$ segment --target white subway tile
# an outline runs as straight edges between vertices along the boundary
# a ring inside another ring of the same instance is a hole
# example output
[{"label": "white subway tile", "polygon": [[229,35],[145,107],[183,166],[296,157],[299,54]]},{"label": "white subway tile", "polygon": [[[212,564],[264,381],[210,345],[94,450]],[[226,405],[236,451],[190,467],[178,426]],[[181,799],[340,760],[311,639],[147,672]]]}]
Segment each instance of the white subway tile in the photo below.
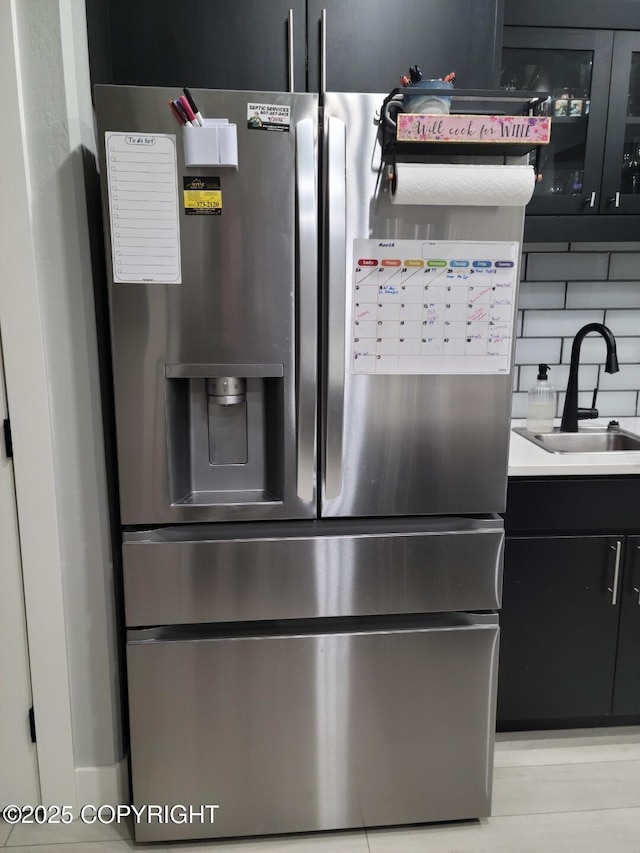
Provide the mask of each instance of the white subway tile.
[{"label": "white subway tile", "polygon": [[520,286],[518,301],[518,309],[544,309],[565,308],[565,294],[566,286],[565,282],[523,282]]},{"label": "white subway tile", "polygon": [[[606,345],[601,336],[591,335],[583,340],[580,353],[580,363],[591,363],[604,364],[606,356]],[[640,338],[624,337],[616,337],[618,359],[620,363],[640,363]],[[562,353],[562,362],[570,363],[572,339],[566,338]],[[516,357],[518,353],[518,343],[516,343]],[[525,338],[523,342],[529,340]]]},{"label": "white subway tile", "polygon": [[616,337],[618,359],[620,363],[640,363],[640,337],[635,338],[631,337],[626,338],[622,337]]},{"label": "white subway tile", "polygon": [[620,279],[629,280],[640,283],[640,252],[628,253],[613,253],[610,258],[609,278],[614,279]]},{"label": "white subway tile", "polygon": [[[613,417],[632,416],[636,414],[637,400],[637,393],[633,391],[603,391],[598,393],[596,405],[600,417]],[[578,403],[579,407],[590,407],[592,400],[592,392],[580,392],[578,399]],[[563,412],[565,394],[561,393],[559,403],[559,413]],[[588,419],[583,423],[588,424]]]},{"label": "white subway tile", "polygon": [[581,282],[568,282],[566,308],[640,308],[640,287],[636,283],[625,281]]},{"label": "white subway tile", "polygon": [[547,280],[551,281],[564,280],[593,280],[600,281],[607,278],[609,265],[609,254],[605,252],[587,252],[583,253],[528,253],[527,258],[526,276],[527,280],[538,281]]},{"label": "white subway tile", "polygon": [[631,336],[640,334],[640,310],[611,310],[606,312],[605,323],[615,335],[629,335]]},{"label": "white subway tile", "polygon": [[527,393],[514,393],[512,396],[512,418],[525,418],[527,415],[527,407],[528,397]]},{"label": "white subway tile", "polygon": [[516,364],[532,364],[547,363],[551,364],[560,362],[560,359],[562,338],[519,338],[516,342],[515,357]]},{"label": "white subway tile", "polygon": [[589,323],[603,321],[604,311],[574,310],[529,310],[525,312],[523,332],[524,337],[544,337],[573,336],[579,331],[581,327]]},{"label": "white subway tile", "polygon": [[[580,391],[578,395],[578,406],[581,408],[587,408],[591,407],[593,395],[593,390],[588,391]],[[566,395],[566,391],[561,391],[558,395],[558,415],[562,417]],[[599,403],[599,397],[597,401]]]},{"label": "white subway tile", "polygon": [[631,390],[636,391],[640,390],[640,365],[622,365],[617,373],[613,374],[607,374],[602,370],[600,376],[600,388],[603,390]]},{"label": "white subway tile", "polygon": [[[569,365],[550,365],[550,369],[548,375],[548,379],[550,383],[557,391],[566,389],[569,373]],[[579,371],[579,389],[585,389],[594,388],[598,383],[598,365],[581,365]],[[538,368],[534,366],[524,366],[520,368],[520,381],[519,390],[523,391],[527,391],[535,384],[538,372]]]},{"label": "white subway tile", "polygon": [[596,405],[600,416],[605,417],[631,416],[635,414],[637,405],[637,393],[634,391],[603,391],[598,394]]}]

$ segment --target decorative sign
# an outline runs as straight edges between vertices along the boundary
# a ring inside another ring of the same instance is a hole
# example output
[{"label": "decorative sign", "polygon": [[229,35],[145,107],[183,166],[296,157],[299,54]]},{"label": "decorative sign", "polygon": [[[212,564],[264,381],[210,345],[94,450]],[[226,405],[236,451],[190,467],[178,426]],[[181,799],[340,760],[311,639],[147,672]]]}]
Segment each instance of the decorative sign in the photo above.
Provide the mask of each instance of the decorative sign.
[{"label": "decorative sign", "polygon": [[405,142],[491,143],[514,143],[549,144],[552,120],[548,117],[527,116],[434,115],[402,113],[397,114],[397,140]]},{"label": "decorative sign", "polygon": [[353,243],[353,277],[350,354],[352,372],[358,374],[457,374],[508,373],[511,365],[518,273],[519,243],[503,242],[392,240],[358,240]]}]

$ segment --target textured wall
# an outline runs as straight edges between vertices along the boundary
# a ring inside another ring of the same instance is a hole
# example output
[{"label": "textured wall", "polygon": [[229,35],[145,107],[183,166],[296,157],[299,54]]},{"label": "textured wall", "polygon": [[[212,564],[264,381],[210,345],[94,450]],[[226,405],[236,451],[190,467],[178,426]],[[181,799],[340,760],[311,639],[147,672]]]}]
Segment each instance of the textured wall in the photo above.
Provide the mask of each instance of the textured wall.
[{"label": "textured wall", "polygon": [[526,417],[527,391],[535,383],[538,363],[545,362],[551,366],[550,383],[559,391],[558,414],[562,413],[573,337],[582,326],[591,322],[603,322],[616,336],[620,371],[612,376],[603,370],[606,349],[603,338],[592,334],[582,343],[579,376],[579,405],[589,407],[594,387],[599,387],[597,406],[601,415],[608,417],[640,415],[640,243],[567,243],[561,244],[525,244],[520,289],[514,378],[513,417]]}]

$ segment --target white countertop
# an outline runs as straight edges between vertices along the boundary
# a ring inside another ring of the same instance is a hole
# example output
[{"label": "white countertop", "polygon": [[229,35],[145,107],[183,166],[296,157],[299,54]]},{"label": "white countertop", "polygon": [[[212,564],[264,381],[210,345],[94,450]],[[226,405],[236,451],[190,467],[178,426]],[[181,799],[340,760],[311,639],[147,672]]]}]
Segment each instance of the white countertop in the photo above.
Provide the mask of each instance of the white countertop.
[{"label": "white countertop", "polygon": [[[508,474],[512,477],[523,476],[631,475],[640,473],[640,451],[626,453],[622,452],[596,454],[592,453],[573,453],[555,454],[547,451],[513,431],[513,427],[526,427],[526,420],[513,420],[511,425]],[[640,435],[640,417],[621,417],[617,419],[621,428]],[[591,428],[600,427],[605,429],[612,418],[606,417],[580,423]],[[559,427],[560,418],[553,422]]]}]

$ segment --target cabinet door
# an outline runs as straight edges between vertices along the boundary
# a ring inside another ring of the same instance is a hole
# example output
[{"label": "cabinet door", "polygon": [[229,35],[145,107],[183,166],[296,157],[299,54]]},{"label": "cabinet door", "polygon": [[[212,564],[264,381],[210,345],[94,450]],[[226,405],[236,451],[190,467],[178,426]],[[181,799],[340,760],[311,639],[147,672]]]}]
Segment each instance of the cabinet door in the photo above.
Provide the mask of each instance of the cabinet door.
[{"label": "cabinet door", "polygon": [[498,82],[502,26],[502,0],[451,0],[447,4],[434,0],[399,0],[384,7],[371,4],[370,0],[308,0],[309,71],[308,75],[309,91],[319,91],[321,67],[321,12],[326,9],[326,43],[327,47],[326,90],[336,92],[387,92],[400,85],[399,79],[412,65],[419,64],[425,78],[441,78],[451,71],[457,72],[456,85],[462,88],[495,88]]},{"label": "cabinet door", "polygon": [[624,575],[621,585],[621,604],[620,625],[613,707],[613,713],[621,715],[640,715],[640,537],[627,537]]},{"label": "cabinet door", "polygon": [[252,89],[262,91],[289,91],[288,32],[289,9],[293,10],[293,45],[296,91],[305,91],[306,18],[304,0],[215,0],[192,0],[188,3],[170,0],[87,0],[87,20],[92,83],[175,86],[179,95],[181,87],[228,89]]},{"label": "cabinet door", "polygon": [[542,177],[527,208],[527,214],[597,214],[601,209],[602,156],[605,139],[613,34],[605,31],[562,29],[505,27],[502,59],[501,88],[507,89],[548,91],[550,96],[541,111],[552,116],[551,142],[543,147],[540,165]]},{"label": "cabinet door", "polygon": [[622,546],[622,538],[598,536],[551,536],[547,537],[512,537],[506,539],[504,577],[498,700],[498,720],[504,722],[605,715],[611,712],[619,611],[619,604],[613,604],[613,587],[616,559]]},{"label": "cabinet door", "polygon": [[640,213],[640,32],[615,33],[611,87],[604,172],[603,193],[610,213]]}]

